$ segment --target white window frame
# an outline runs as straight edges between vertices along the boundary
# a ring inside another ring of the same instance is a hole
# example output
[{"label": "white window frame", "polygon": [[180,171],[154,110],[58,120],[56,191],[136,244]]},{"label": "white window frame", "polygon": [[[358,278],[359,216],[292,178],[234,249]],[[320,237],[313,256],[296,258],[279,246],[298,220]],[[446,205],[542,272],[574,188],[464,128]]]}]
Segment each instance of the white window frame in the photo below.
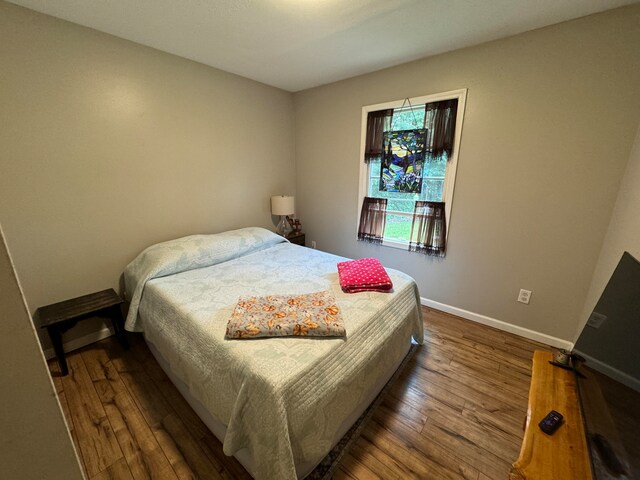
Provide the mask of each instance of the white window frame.
[{"label": "white window frame", "polygon": [[[453,153],[446,166],[443,190],[443,200],[445,204],[445,208],[447,227],[447,236],[448,238],[458,158],[467,93],[467,89],[460,89],[431,95],[409,98],[410,105],[418,105],[445,100],[458,99]],[[370,173],[369,164],[364,162],[368,113],[374,111],[399,108],[406,104],[406,98],[395,101],[366,106],[362,106],[360,163],[358,204],[357,208],[356,231],[359,227],[359,223],[363,199],[368,195],[368,190]],[[382,245],[406,250],[409,243],[395,240],[384,239]],[[401,215],[413,216],[405,212],[386,212]]]}]

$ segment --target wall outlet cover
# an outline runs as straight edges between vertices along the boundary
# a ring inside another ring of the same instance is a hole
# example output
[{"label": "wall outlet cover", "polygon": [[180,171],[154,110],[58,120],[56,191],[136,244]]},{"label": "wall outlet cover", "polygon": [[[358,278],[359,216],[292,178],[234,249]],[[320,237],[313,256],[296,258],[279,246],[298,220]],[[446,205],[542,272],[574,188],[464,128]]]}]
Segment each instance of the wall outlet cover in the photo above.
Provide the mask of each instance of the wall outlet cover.
[{"label": "wall outlet cover", "polygon": [[587,325],[594,328],[600,328],[603,323],[607,320],[607,316],[594,311],[590,316],[587,322]]},{"label": "wall outlet cover", "polygon": [[532,293],[532,291],[521,289],[518,296],[517,301],[521,303],[528,304],[529,304]]}]

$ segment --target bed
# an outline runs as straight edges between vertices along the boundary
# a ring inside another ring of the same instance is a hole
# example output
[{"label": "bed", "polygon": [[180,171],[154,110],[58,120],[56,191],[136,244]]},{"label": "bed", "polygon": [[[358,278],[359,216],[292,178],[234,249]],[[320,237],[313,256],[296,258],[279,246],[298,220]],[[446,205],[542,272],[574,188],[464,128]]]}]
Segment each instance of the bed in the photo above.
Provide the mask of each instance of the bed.
[{"label": "bed", "polygon": [[[369,292],[346,294],[340,290],[336,264],[344,258],[292,244],[281,237],[262,228],[252,227],[213,235],[195,235],[151,246],[139,255],[125,270],[125,288],[130,307],[126,323],[126,330],[142,333],[159,363],[202,419],[223,444],[224,454],[236,456],[255,479],[303,479],[325,456],[363,412],[401,363],[413,342],[422,344],[423,330],[418,291],[412,278],[400,272],[388,270],[395,288],[392,293]],[[264,339],[225,340],[225,328],[239,297],[249,295],[304,294],[322,290],[332,292],[341,308],[347,333],[346,338],[281,337]]]}]

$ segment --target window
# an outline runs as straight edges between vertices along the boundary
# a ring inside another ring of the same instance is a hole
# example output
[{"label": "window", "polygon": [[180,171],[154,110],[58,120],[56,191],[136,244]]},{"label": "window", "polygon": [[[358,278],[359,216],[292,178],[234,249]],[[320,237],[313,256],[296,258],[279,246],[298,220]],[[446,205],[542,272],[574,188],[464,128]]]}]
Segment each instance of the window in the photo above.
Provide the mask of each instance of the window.
[{"label": "window", "polygon": [[[358,209],[362,205],[364,197],[387,198],[386,220],[383,244],[390,246],[406,249],[408,244],[411,231],[415,202],[422,201],[445,202],[445,208],[447,224],[450,220],[458,153],[466,95],[466,89],[440,94],[413,98],[375,105],[365,106],[362,110],[362,127],[360,185]],[[396,172],[408,173],[396,166],[387,164],[383,155],[364,161],[368,113],[393,109],[389,130],[385,127],[385,131],[395,132],[425,128],[425,116],[427,128],[431,123],[431,112],[425,112],[425,104],[457,99],[457,114],[453,147],[451,158],[447,158],[447,152],[435,158],[429,158],[419,165],[414,173],[412,168],[406,169],[423,180],[419,193],[405,193],[393,187],[395,174],[395,184],[407,178],[411,181],[416,181],[415,177],[396,174]],[[385,169],[381,172],[381,162],[385,162]]]}]

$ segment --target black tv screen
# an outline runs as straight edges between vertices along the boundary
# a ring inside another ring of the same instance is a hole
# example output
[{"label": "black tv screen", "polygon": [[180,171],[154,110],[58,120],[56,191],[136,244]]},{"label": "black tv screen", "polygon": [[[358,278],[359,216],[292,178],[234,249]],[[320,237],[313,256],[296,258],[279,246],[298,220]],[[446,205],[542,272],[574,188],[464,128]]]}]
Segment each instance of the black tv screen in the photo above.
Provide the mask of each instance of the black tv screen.
[{"label": "black tv screen", "polygon": [[574,348],[574,352],[585,360],[577,362],[578,382],[594,476],[597,479],[640,479],[640,262],[625,251]]}]

